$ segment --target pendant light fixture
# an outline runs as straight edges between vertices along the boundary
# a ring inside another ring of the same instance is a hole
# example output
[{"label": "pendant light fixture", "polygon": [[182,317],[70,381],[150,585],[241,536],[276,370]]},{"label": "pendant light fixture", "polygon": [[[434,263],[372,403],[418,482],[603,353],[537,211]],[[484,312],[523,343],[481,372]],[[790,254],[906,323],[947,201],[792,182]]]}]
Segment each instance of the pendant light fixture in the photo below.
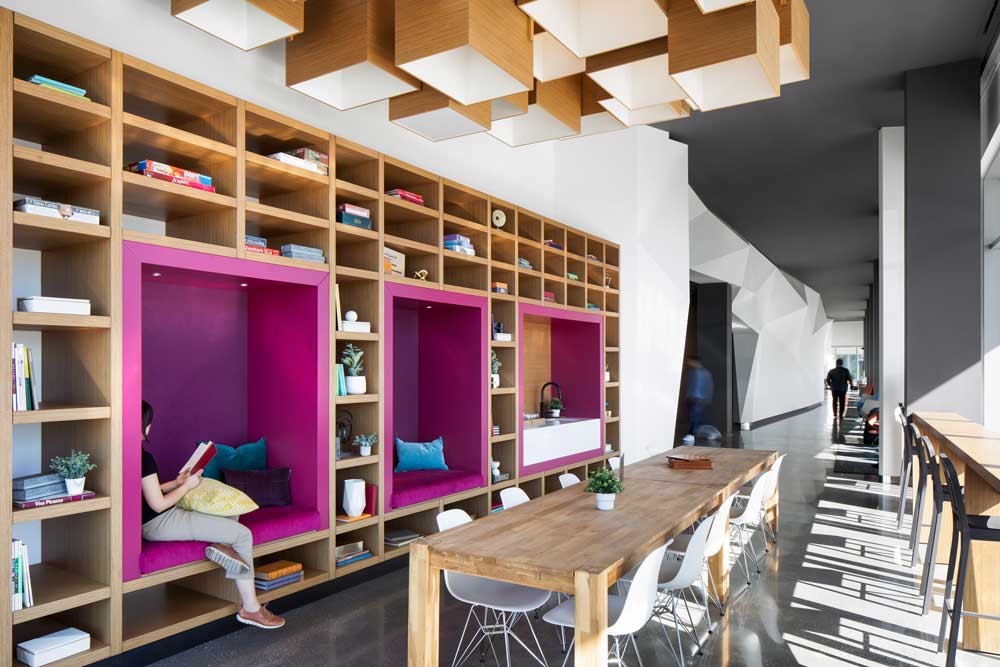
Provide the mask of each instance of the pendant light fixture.
[{"label": "pendant light fixture", "polygon": [[681,100],[688,96],[669,74],[668,36],[587,58],[587,74],[627,109],[639,109]]},{"label": "pendant light fixture", "polygon": [[500,120],[527,113],[528,109],[530,92],[527,91],[491,100],[492,112],[491,116],[493,121]]},{"label": "pendant light fixture", "polygon": [[461,104],[428,86],[424,86],[421,90],[389,99],[389,120],[414,132],[431,141],[439,141],[486,131],[491,128],[491,111],[492,105],[489,101],[467,106]]},{"label": "pendant light fixture", "polygon": [[653,105],[648,107],[636,109],[629,109],[616,99],[603,100],[600,104],[625,126],[643,125],[669,121],[690,116],[690,106],[684,100]]},{"label": "pendant light fixture", "polygon": [[702,13],[709,13],[722,10],[727,9],[741,5],[746,4],[749,0],[695,0]]},{"label": "pendant light fixture", "polygon": [[[590,76],[581,76],[581,128],[578,136],[586,136],[619,130],[625,127],[617,118],[602,105],[600,101],[612,99],[611,95],[597,84]],[[567,137],[563,140],[571,139],[575,137]]]},{"label": "pendant light fixture", "polygon": [[172,15],[243,50],[251,50],[269,43],[300,33],[303,29],[303,0],[171,0],[171,11]]},{"label": "pendant light fixture", "polygon": [[562,44],[549,32],[542,31],[535,33],[533,41],[534,71],[534,78],[540,81],[548,81],[584,72],[586,68],[586,59],[577,56]]},{"label": "pendant light fixture", "polygon": [[780,29],[780,82],[783,85],[810,79],[810,16],[804,0],[772,0],[779,17]]},{"label": "pendant light fixture", "polygon": [[469,105],[531,90],[533,53],[529,18],[511,0],[395,0],[395,64],[419,79],[464,105]]},{"label": "pendant light fixture", "polygon": [[394,0],[307,0],[306,7],[306,30],[286,45],[286,85],[341,110],[347,109],[418,90],[421,83],[394,65]]},{"label": "pendant light fixture", "polygon": [[667,35],[666,0],[518,0],[519,7],[578,57],[586,57]]},{"label": "pendant light fixture", "polygon": [[490,134],[511,146],[518,146],[571,136],[579,133],[581,128],[581,74],[546,82],[536,81],[534,89],[529,96],[529,105],[527,113],[494,122]]},{"label": "pendant light fixture", "polygon": [[669,5],[670,37],[669,73],[701,110],[706,111],[780,96],[779,25],[778,16],[773,3],[765,0],[706,14],[702,13],[695,0],[671,0]]}]

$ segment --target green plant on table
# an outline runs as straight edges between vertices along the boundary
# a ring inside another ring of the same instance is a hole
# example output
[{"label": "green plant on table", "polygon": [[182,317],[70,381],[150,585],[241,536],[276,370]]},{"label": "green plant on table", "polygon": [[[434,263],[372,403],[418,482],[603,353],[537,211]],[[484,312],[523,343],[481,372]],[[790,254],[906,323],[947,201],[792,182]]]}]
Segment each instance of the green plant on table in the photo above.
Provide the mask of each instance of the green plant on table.
[{"label": "green plant on table", "polygon": [[600,494],[615,494],[622,493],[624,489],[622,482],[616,477],[613,471],[608,468],[601,468],[590,474],[585,491]]},{"label": "green plant on table", "polygon": [[372,447],[377,441],[377,434],[372,433],[370,434],[361,434],[355,435],[353,442],[356,447]]},{"label": "green plant on table", "polygon": [[349,342],[343,350],[341,356],[341,361],[348,375],[354,377],[359,377],[364,375],[365,369],[363,360],[364,352],[365,351]]},{"label": "green plant on table", "polygon": [[555,410],[560,410],[563,408],[563,404],[562,400],[558,397],[553,397],[550,401],[549,405],[549,409],[554,411]]},{"label": "green plant on table", "polygon": [[491,374],[495,375],[499,374],[502,364],[495,350],[491,350]]},{"label": "green plant on table", "polygon": [[57,456],[52,459],[50,463],[50,468],[64,479],[79,479],[83,478],[91,471],[97,467],[95,464],[90,463],[90,454],[73,449],[71,449],[69,456]]}]

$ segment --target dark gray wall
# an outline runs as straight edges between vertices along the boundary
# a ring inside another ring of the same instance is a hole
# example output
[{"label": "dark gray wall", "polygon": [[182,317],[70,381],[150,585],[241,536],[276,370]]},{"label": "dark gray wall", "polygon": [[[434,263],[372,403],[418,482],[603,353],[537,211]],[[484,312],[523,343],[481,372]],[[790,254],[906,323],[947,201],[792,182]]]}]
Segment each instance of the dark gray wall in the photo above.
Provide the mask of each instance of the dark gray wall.
[{"label": "dark gray wall", "polygon": [[732,287],[728,282],[697,285],[697,327],[698,351],[703,364],[712,373],[714,384],[714,399],[712,403],[710,423],[720,430],[724,437],[731,435],[734,419],[732,410],[733,374],[732,312]]},{"label": "dark gray wall", "polygon": [[[906,293],[906,400],[908,407],[926,397],[923,408],[956,410],[973,419],[981,415],[982,283],[982,239],[979,143],[979,65],[971,60],[907,72],[905,79],[906,120],[905,124],[906,216],[905,267]],[[928,395],[962,373],[962,379],[949,385],[947,392]]]}]

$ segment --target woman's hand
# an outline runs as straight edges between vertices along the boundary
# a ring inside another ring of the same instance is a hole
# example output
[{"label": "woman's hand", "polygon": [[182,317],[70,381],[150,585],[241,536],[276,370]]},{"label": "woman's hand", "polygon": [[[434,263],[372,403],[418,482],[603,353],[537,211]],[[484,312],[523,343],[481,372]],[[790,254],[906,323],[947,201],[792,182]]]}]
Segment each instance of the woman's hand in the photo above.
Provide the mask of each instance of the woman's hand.
[{"label": "woman's hand", "polygon": [[179,473],[179,474],[172,483],[173,489],[184,485],[187,480],[191,475],[190,470],[186,469]]},{"label": "woman's hand", "polygon": [[200,484],[203,471],[192,474],[186,473],[181,474],[186,476],[182,485],[185,489],[187,491],[194,489]]}]

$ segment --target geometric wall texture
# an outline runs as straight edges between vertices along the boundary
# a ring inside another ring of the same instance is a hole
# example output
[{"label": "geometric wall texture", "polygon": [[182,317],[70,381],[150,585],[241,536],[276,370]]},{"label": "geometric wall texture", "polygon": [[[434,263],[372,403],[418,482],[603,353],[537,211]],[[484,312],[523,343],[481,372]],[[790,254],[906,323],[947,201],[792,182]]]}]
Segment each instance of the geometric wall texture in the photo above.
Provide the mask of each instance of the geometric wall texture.
[{"label": "geometric wall texture", "polygon": [[689,237],[692,280],[698,282],[726,282],[733,286],[733,332],[734,362],[739,422],[751,423],[810,406],[823,401],[827,360],[832,331],[832,320],[827,319],[820,294],[782,271],[708,209],[693,190],[689,189]]}]

